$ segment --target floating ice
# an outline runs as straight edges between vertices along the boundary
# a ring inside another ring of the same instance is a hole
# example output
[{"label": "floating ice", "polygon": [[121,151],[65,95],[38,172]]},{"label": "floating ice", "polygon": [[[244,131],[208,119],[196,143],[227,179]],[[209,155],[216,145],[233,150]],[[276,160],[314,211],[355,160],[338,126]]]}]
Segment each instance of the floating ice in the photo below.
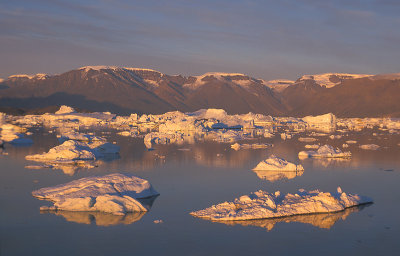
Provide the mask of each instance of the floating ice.
[{"label": "floating ice", "polygon": [[189,213],[193,216],[217,221],[238,220],[248,220],[272,218],[297,215],[302,214],[323,213],[343,211],[346,208],[367,203],[371,203],[372,199],[364,196],[345,194],[338,186],[337,193],[321,192],[317,190],[311,191],[306,191],[301,188],[297,194],[291,194],[281,195],[279,191],[274,193],[270,193],[260,190],[249,195],[245,195],[238,198],[231,202],[226,202],[201,210]]},{"label": "floating ice", "polygon": [[31,155],[27,155],[25,158],[28,160],[50,163],[66,163],[73,162],[79,160],[93,160],[104,157],[110,154],[117,154],[119,151],[119,147],[110,143],[102,141],[94,141],[90,143],[85,142],[81,141],[68,140],[60,145],[52,148],[47,153]]},{"label": "floating ice", "polygon": [[351,152],[343,152],[339,149],[338,148],[336,149],[329,145],[325,145],[320,147],[317,151],[302,151],[298,153],[298,155],[300,159],[305,158],[344,158],[351,157]]},{"label": "floating ice", "polygon": [[301,142],[315,142],[317,139],[316,138],[308,137],[300,137],[298,140]]},{"label": "floating ice", "polygon": [[358,146],[362,149],[367,150],[377,150],[381,147],[379,145],[373,144],[366,144]]},{"label": "floating ice", "polygon": [[245,144],[242,144],[236,143],[231,145],[231,148],[235,150],[246,149],[263,149],[274,146],[272,144],[264,143]]},{"label": "floating ice", "polygon": [[32,144],[33,142],[30,138],[25,138],[23,133],[25,133],[27,129],[11,124],[4,124],[0,126],[1,130],[1,140],[13,144]]},{"label": "floating ice", "polygon": [[64,184],[58,185],[53,187],[43,188],[32,192],[32,196],[42,199],[52,201],[55,206],[47,207],[41,207],[41,210],[54,210],[77,211],[97,211],[115,214],[116,215],[122,215],[128,212],[140,212],[149,210],[145,206],[136,199],[145,198],[160,195],[153,188],[148,181],[134,176],[128,176],[116,173],[98,177],[87,177]]},{"label": "floating ice", "polygon": [[262,161],[252,170],[267,170],[286,171],[301,171],[305,169],[300,165],[296,165],[285,160],[281,158],[272,155],[267,159]]}]

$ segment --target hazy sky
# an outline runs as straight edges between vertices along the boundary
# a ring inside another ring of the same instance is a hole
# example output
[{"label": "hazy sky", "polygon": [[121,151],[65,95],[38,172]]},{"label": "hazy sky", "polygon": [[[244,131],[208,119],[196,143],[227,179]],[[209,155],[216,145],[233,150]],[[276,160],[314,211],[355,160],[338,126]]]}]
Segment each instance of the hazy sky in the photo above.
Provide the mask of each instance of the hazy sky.
[{"label": "hazy sky", "polygon": [[300,75],[327,72],[372,73],[385,73],[400,72],[400,0],[363,0],[355,1],[303,0],[241,1],[229,0],[219,1],[143,0],[139,1],[125,0],[78,0],[14,0],[0,2],[0,77],[4,78],[15,73],[60,73],[86,65],[108,65],[152,68],[168,74],[196,75],[211,71],[246,73],[254,77],[268,79],[284,78],[295,79]]}]

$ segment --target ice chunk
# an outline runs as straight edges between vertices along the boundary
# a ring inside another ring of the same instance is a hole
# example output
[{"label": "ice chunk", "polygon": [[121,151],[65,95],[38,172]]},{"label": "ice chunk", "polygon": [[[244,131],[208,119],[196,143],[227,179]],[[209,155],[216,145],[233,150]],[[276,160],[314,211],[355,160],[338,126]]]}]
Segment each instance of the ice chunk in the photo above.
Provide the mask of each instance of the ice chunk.
[{"label": "ice chunk", "polygon": [[13,144],[32,144],[33,142],[30,138],[25,138],[23,133],[25,133],[27,129],[11,124],[3,124],[1,127],[1,140]]},{"label": "ice chunk", "polygon": [[235,150],[244,149],[263,149],[274,146],[272,144],[264,143],[245,144],[242,144],[236,143],[231,145],[231,148]]},{"label": "ice chunk", "polygon": [[317,139],[316,138],[308,137],[300,137],[298,140],[301,142],[315,142]]},{"label": "ice chunk", "polygon": [[217,221],[236,220],[249,220],[271,218],[290,216],[302,214],[322,213],[337,212],[353,206],[364,204],[373,202],[370,198],[363,196],[348,194],[340,191],[339,188],[337,193],[321,192],[317,190],[311,191],[306,191],[301,188],[297,194],[292,194],[280,195],[280,193],[270,193],[260,190],[247,196],[243,196],[231,202],[226,202],[201,210],[189,213],[193,216]]},{"label": "ice chunk", "polygon": [[304,170],[303,166],[301,165],[296,165],[285,160],[281,158],[272,155],[267,159],[262,161],[252,170],[267,170],[286,171],[300,171]]},{"label": "ice chunk", "polygon": [[298,155],[300,159],[307,158],[344,158],[351,157],[351,152],[343,152],[339,149],[338,148],[336,149],[329,145],[325,145],[320,147],[317,151],[302,151],[298,153]]},{"label": "ice chunk", "polygon": [[321,146],[320,145],[314,144],[310,145],[308,144],[304,146],[305,148],[310,149],[317,149]]},{"label": "ice chunk", "polygon": [[78,211],[97,211],[121,215],[128,212],[147,211],[148,209],[135,199],[144,198],[160,195],[151,185],[148,181],[134,176],[128,176],[117,173],[98,177],[87,177],[64,184],[58,185],[53,187],[43,188],[32,192],[32,196],[42,199],[52,201],[55,205],[51,207],[41,207],[41,210],[55,210]]},{"label": "ice chunk", "polygon": [[90,143],[85,142],[81,141],[68,140],[60,145],[52,148],[47,153],[31,155],[27,155],[25,158],[28,160],[50,163],[65,163],[72,162],[78,160],[93,160],[104,157],[109,154],[117,154],[119,151],[119,147],[110,143],[102,141],[94,141]]},{"label": "ice chunk", "polygon": [[75,109],[71,107],[64,105],[62,105],[59,110],[54,113],[57,114],[65,114],[76,113]]},{"label": "ice chunk", "polygon": [[367,150],[377,150],[381,147],[379,145],[373,144],[366,144],[358,146],[362,149]]}]

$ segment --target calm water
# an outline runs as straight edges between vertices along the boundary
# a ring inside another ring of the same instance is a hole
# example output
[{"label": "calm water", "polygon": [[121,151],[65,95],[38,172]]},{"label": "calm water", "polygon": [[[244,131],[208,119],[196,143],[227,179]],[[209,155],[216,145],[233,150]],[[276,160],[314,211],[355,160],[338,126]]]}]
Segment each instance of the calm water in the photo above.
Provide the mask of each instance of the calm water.
[{"label": "calm water", "polygon": [[[352,161],[338,161],[298,160],[297,153],[304,148],[305,143],[298,142],[297,138],[286,141],[278,139],[260,139],[253,142],[274,142],[274,148],[232,151],[229,144],[207,142],[194,145],[157,145],[153,151],[146,151],[142,139],[106,135],[110,141],[116,141],[121,147],[120,158],[106,162],[93,169],[68,170],[28,169],[23,167],[33,163],[24,160],[25,155],[43,152],[58,144],[54,134],[36,132],[33,145],[29,147],[14,147],[8,144],[3,151],[9,154],[0,156],[0,255],[7,255],[294,255],[400,255],[400,223],[399,219],[400,205],[400,153],[400,136],[384,134],[376,137],[370,130],[338,140],[321,137],[318,142],[339,146],[351,137],[362,143],[375,143],[383,147],[377,151],[358,150],[358,144],[348,147],[353,154]],[[32,198],[31,192],[39,188],[55,185],[88,176],[109,174],[113,172],[121,172],[133,174],[149,180],[161,195],[155,199],[150,212],[143,214],[130,214],[124,217],[98,213],[40,212],[39,207],[50,203]],[[341,213],[312,215],[289,218],[243,222],[217,223],[192,217],[189,213],[261,189],[271,192],[278,190],[284,193],[295,192],[300,188],[334,192],[339,185],[345,192],[362,194],[372,197],[375,203],[366,207],[354,208]],[[305,171],[303,175],[273,182],[261,179],[251,169],[260,161],[268,157],[271,153],[297,163],[303,164]],[[155,224],[153,220],[163,220],[162,224]]]}]

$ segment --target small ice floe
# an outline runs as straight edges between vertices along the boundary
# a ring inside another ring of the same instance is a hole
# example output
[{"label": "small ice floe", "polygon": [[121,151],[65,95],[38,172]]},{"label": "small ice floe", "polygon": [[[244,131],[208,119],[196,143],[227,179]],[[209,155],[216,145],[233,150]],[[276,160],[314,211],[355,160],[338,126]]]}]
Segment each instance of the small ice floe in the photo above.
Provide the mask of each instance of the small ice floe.
[{"label": "small ice floe", "polygon": [[348,144],[344,144],[343,143],[342,148],[348,148],[350,146]]},{"label": "small ice floe", "polygon": [[381,147],[379,145],[373,144],[366,144],[358,146],[362,149],[367,150],[377,150]]},{"label": "small ice floe", "polygon": [[301,142],[315,142],[317,139],[316,138],[308,137],[300,137],[298,140]]},{"label": "small ice floe", "polygon": [[91,177],[83,178],[63,184],[52,187],[44,188],[32,192],[33,197],[50,201],[55,204],[50,207],[44,206],[39,209],[44,210],[86,211],[96,211],[110,213],[116,215],[122,215],[131,212],[145,212],[149,209],[137,199],[153,197],[159,194],[148,181],[134,176],[128,176],[118,173],[97,177]]},{"label": "small ice floe", "polygon": [[231,148],[235,150],[246,149],[263,149],[274,146],[272,144],[264,143],[245,144],[242,144],[236,143],[231,145]]},{"label": "small ice floe", "polygon": [[342,135],[330,135],[329,138],[333,140],[336,139],[341,139],[342,137]]},{"label": "small ice floe", "polygon": [[311,191],[300,189],[298,193],[292,194],[281,195],[279,191],[274,193],[270,193],[260,190],[249,195],[245,195],[238,198],[231,202],[226,202],[218,204],[202,210],[191,212],[190,214],[196,217],[208,219],[215,221],[226,221],[249,220],[281,217],[298,215],[303,214],[324,213],[344,211],[347,208],[368,203],[372,203],[372,199],[364,196],[343,193],[339,186],[336,193],[322,192],[317,190]]},{"label": "small ice floe", "polygon": [[304,146],[305,148],[310,149],[317,149],[321,146],[320,145],[314,144],[310,145],[308,144]]},{"label": "small ice floe", "polygon": [[349,144],[355,144],[358,142],[354,140],[347,140],[346,143]]},{"label": "small ice floe", "polygon": [[90,143],[85,142],[81,141],[67,140],[62,144],[58,146],[51,148],[47,153],[31,155],[27,155],[25,158],[28,160],[50,163],[66,163],[75,161],[80,160],[94,160],[105,157],[110,154],[117,154],[119,151],[119,147],[110,143],[102,141],[94,141]]},{"label": "small ice floe", "polygon": [[298,153],[298,157],[301,159],[308,158],[346,158],[351,157],[351,152],[342,152],[340,149],[336,148],[336,149],[329,145],[325,145],[320,147],[317,151],[302,151]]},{"label": "small ice floe", "polygon": [[154,220],[153,223],[158,224],[162,224],[163,222],[163,220],[159,219],[158,220]]},{"label": "small ice floe", "polygon": [[296,165],[274,155],[272,155],[267,159],[262,161],[252,170],[266,170],[285,171],[303,171],[304,169],[302,165]]}]

